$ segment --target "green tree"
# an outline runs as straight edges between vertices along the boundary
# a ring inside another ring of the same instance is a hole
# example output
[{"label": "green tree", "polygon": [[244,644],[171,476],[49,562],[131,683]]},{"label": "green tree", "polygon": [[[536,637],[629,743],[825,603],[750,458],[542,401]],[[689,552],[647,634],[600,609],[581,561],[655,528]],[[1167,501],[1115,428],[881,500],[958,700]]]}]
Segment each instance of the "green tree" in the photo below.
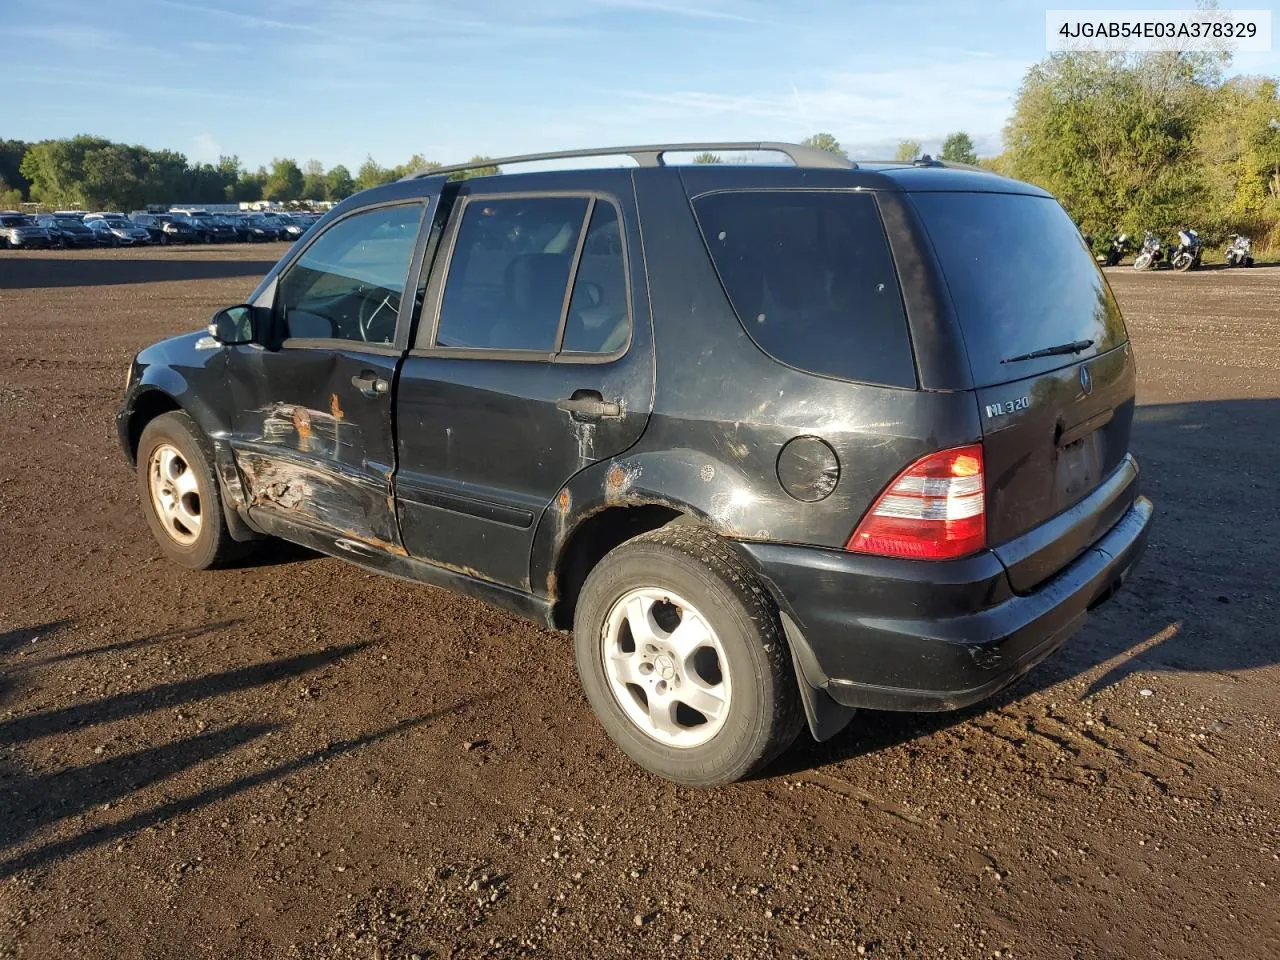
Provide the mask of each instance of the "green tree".
[{"label": "green tree", "polygon": [[913,161],[919,158],[921,154],[921,144],[917,141],[908,139],[904,139],[899,142],[895,150],[894,160],[908,162]]},{"label": "green tree", "polygon": [[312,159],[306,162],[303,169],[303,184],[300,196],[302,200],[317,201],[326,199],[327,183],[323,166],[318,160]]},{"label": "green tree", "polygon": [[0,209],[13,209],[18,207],[24,200],[23,193],[18,189],[9,187],[7,183],[2,179],[0,179]]},{"label": "green tree", "polygon": [[967,132],[958,131],[947,136],[943,143],[940,155],[941,159],[950,162],[977,165],[978,159],[972,139]]},{"label": "green tree", "polygon": [[480,177],[497,175],[501,173],[500,167],[496,165],[483,163],[491,158],[483,155],[474,155],[469,162],[483,164],[460,172],[456,171],[448,176],[451,181],[463,180]]},{"label": "green tree", "polygon": [[712,152],[701,152],[694,156],[693,163],[698,164],[719,164],[723,161],[720,156]]},{"label": "green tree", "polygon": [[264,188],[269,175],[264,167],[259,167],[257,171],[251,172],[246,170],[241,173],[234,187],[235,200],[243,202],[255,202],[264,199]]},{"label": "green tree", "polygon": [[437,169],[443,165],[438,162],[427,160],[423,154],[414,154],[408,161],[393,168],[393,179],[399,179],[408,176]]},{"label": "green tree", "polygon": [[801,140],[801,145],[829,152],[844,157],[848,157],[846,152],[834,135],[824,132],[819,132]]},{"label": "green tree", "polygon": [[332,201],[340,201],[355,192],[355,184],[347,168],[343,165],[339,164],[329,170],[326,176],[325,199]]},{"label": "green tree", "polygon": [[393,181],[396,177],[395,171],[381,166],[369,155],[356,174],[356,186],[357,190],[363,190]]},{"label": "green tree", "polygon": [[1004,136],[1011,174],[1046,188],[1061,200],[1086,233],[1099,236],[1119,228],[1135,234],[1146,228],[1164,233],[1203,207],[1206,180],[1195,160],[1194,140],[1220,72],[1211,57],[1174,54],[1071,53],[1053,55],[1030,69],[1023,83]]},{"label": "green tree", "polygon": [[297,201],[301,196],[304,185],[304,175],[294,160],[287,158],[277,158],[272,161],[272,166],[263,187],[263,196],[267,199],[282,201]]},{"label": "green tree", "polygon": [[[0,139],[0,181],[7,185],[10,190],[17,191],[24,199],[30,187],[30,182],[21,172],[22,161],[29,147],[26,142],[18,140],[6,140]],[[10,208],[15,204],[9,203]]]}]

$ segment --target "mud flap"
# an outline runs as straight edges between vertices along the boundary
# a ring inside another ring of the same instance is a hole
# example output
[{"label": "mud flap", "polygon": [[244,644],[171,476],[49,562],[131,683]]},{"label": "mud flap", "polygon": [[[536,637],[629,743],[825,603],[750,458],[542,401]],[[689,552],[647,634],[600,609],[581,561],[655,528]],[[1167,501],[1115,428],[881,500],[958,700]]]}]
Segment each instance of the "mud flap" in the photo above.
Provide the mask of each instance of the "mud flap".
[{"label": "mud flap", "polygon": [[790,651],[807,723],[813,737],[818,743],[831,739],[843,730],[850,722],[856,712],[856,708],[847,707],[837,703],[821,686],[826,680],[807,642],[795,621],[786,612],[781,612],[780,616]]}]

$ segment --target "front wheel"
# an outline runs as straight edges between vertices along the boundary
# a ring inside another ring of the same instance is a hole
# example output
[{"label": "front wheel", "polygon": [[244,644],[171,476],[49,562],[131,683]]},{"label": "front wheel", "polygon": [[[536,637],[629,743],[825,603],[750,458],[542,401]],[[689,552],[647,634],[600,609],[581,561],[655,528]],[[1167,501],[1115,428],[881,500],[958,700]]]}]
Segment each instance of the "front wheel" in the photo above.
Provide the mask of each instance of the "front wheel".
[{"label": "front wheel", "polygon": [[764,766],[790,745],[802,727],[801,705],[789,650],[773,601],[729,543],[696,526],[668,526],[630,541],[612,551],[593,570],[581,590],[575,621],[575,651],[579,675],[586,694],[609,737],[636,763],[672,781],[697,787],[733,783]]},{"label": "front wheel", "polygon": [[154,418],[142,431],[137,454],[137,471],[140,497],[149,526],[164,555],[177,564],[192,569],[207,569],[228,564],[245,555],[246,546],[233,540],[227,528],[217,482],[212,469],[213,452],[200,429],[185,412],[173,411]]},{"label": "front wheel", "polygon": [[1175,257],[1171,265],[1176,271],[1185,272],[1189,270],[1194,264],[1195,260],[1193,256],[1184,252]]},{"label": "front wheel", "polygon": [[1138,271],[1142,271],[1148,269],[1152,264],[1153,259],[1151,253],[1141,253],[1135,260],[1133,264],[1133,268]]}]

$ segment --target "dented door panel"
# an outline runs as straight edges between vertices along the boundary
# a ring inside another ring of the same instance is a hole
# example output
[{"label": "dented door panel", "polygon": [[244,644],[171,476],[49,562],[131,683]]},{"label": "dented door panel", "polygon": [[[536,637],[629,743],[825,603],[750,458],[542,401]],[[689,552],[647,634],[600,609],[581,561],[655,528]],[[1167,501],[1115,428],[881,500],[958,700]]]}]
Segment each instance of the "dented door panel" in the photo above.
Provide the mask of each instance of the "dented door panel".
[{"label": "dented door panel", "polygon": [[352,378],[380,378],[392,384],[399,355],[393,351],[369,352],[365,350],[286,346],[276,351],[241,347],[229,367],[235,422],[232,444],[250,512],[268,512],[299,523],[326,528],[344,537],[399,552],[400,539],[390,498],[394,456],[390,390],[379,396],[365,396]]}]

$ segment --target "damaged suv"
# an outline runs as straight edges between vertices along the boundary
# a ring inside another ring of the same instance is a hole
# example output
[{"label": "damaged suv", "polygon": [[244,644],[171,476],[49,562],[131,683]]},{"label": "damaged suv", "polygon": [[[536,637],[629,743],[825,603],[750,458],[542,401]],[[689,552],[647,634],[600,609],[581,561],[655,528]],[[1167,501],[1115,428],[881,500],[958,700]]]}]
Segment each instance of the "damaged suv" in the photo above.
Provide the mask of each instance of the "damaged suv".
[{"label": "damaged suv", "polygon": [[[499,161],[506,168],[530,160],[630,155],[634,167],[508,173],[451,182],[448,167],[368,190],[337,205],[283,257],[244,304],[218,311],[209,329],[147,347],[134,359],[117,425],[151,530],[168,558],[193,569],[232,563],[263,536],[280,537],[379,571],[471,594],[572,634],[581,683],[607,734],[640,765],[679,782],[709,786],[744,778],[784,750],[805,725],[820,740],[840,731],[857,709],[948,710],[989,697],[1057,649],[1130,574],[1144,549],[1152,509],[1128,450],[1135,395],[1134,356],[1112,294],[1066,212],[1043,190],[989,173],[931,162],[867,164],[789,144],[686,144],[547,154]],[[681,165],[671,158],[697,150],[773,151],[791,162]]]}]

